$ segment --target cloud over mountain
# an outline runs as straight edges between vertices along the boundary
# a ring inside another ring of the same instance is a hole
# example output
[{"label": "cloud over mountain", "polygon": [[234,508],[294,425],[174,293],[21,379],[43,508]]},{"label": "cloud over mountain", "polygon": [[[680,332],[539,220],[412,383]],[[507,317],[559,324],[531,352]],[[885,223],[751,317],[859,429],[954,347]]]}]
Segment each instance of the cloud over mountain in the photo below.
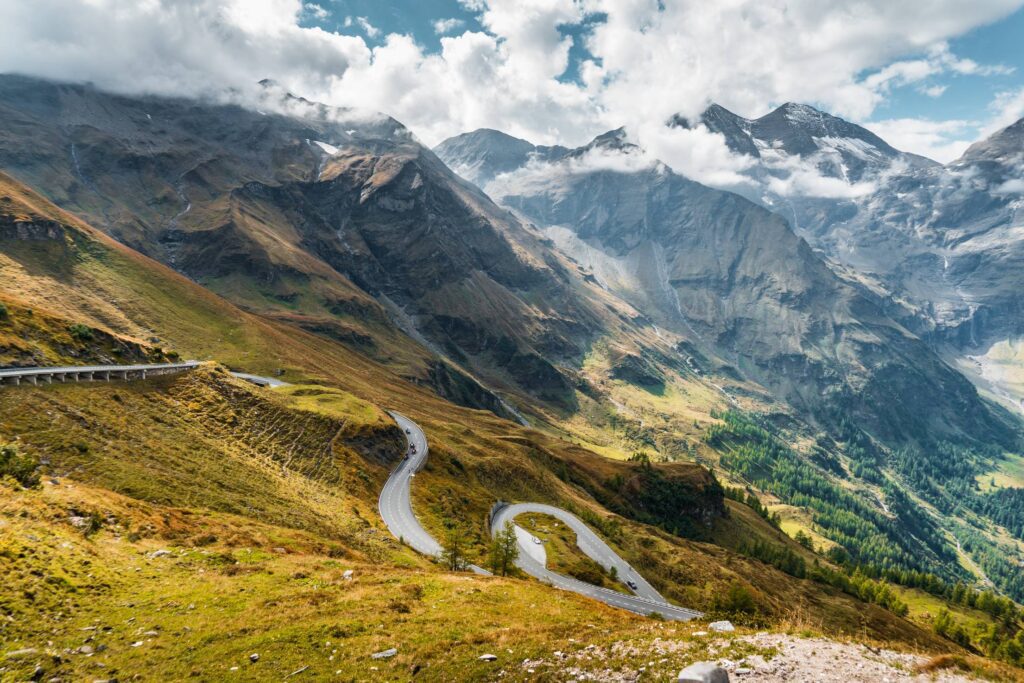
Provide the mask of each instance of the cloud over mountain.
[{"label": "cloud over mountain", "polygon": [[[711,100],[751,117],[785,101],[809,101],[859,121],[870,115],[893,87],[916,84],[925,89],[928,78],[940,73],[979,74],[1001,69],[955,56],[945,41],[1020,8],[1022,0],[978,0],[967,14],[957,0],[936,0],[924,11],[915,4],[867,0],[853,8],[846,2],[813,0],[711,3],[644,0],[464,0],[483,30],[463,29],[451,19],[445,24],[439,50],[429,50],[408,34],[346,36],[311,24],[324,16],[324,7],[295,0],[149,0],[141,3],[122,0],[40,0],[32,3],[6,3],[0,9],[0,71],[92,82],[117,91],[192,95],[244,90],[268,76],[293,93],[330,104],[371,108],[396,116],[430,144],[463,130],[492,127],[542,143],[580,144],[602,130],[626,124],[655,155],[687,172],[699,164],[704,180],[730,182],[741,169],[716,136],[663,131],[663,124],[672,114],[697,115]],[[924,139],[924,150],[938,147]],[[914,145],[921,136],[906,137]]]}]

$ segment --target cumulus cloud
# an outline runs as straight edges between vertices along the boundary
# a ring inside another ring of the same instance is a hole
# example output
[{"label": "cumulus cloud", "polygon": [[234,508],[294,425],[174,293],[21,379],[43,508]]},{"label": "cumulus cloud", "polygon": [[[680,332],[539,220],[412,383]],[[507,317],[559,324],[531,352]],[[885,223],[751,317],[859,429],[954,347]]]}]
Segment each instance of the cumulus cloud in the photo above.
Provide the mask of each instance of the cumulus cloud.
[{"label": "cumulus cloud", "polygon": [[121,92],[139,92],[174,95],[221,95],[228,89],[257,92],[257,82],[267,76],[299,92],[324,92],[335,75],[369,58],[369,51],[362,39],[298,26],[304,8],[299,0],[270,0],[256,4],[240,0],[191,0],[127,2],[116,0],[93,0],[87,3],[73,0],[35,0],[30,3],[0,3],[0,72],[16,72],[62,80],[91,81],[102,87]]},{"label": "cumulus cloud", "polygon": [[[980,65],[952,54],[946,40],[1015,11],[1024,0],[976,0],[966,13],[960,0],[934,0],[927,5],[864,0],[855,5],[839,0],[731,0],[720,2],[637,0],[460,0],[464,7],[476,13],[482,31],[461,31],[451,18],[437,21],[441,51],[428,52],[410,36],[384,34],[364,17],[350,17],[342,34],[300,24],[325,6],[296,0],[37,0],[0,3],[0,70],[90,82],[116,91],[192,95],[250,88],[267,76],[298,95],[336,105],[369,107],[396,116],[429,145],[456,133],[481,127],[497,128],[538,143],[582,144],[600,132],[625,125],[640,142],[679,171],[716,184],[742,183],[747,160],[730,154],[721,139],[705,130],[668,129],[663,122],[678,112],[693,119],[712,100],[750,117],[784,101],[810,102],[855,120],[865,120],[896,87],[940,88],[928,80],[940,74],[984,75],[1005,67]],[[588,52],[575,77],[567,72],[573,48]],[[564,27],[583,27],[572,37]]]},{"label": "cumulus cloud", "polygon": [[1006,91],[997,94],[990,107],[993,114],[992,118],[984,128],[982,133],[989,135],[1014,123],[1024,117],[1024,87],[1016,90]]},{"label": "cumulus cloud", "polygon": [[330,16],[330,12],[320,5],[313,3],[306,3],[303,8],[306,14],[317,20],[322,20],[326,19]]},{"label": "cumulus cloud", "polygon": [[729,149],[722,135],[710,131],[702,125],[691,128],[667,127],[657,120],[640,123],[629,129],[638,144],[654,157],[663,161],[676,171],[694,180],[719,187],[733,188],[750,187],[754,181],[742,174],[753,167],[755,161],[748,156],[735,154]]},{"label": "cumulus cloud", "polygon": [[447,18],[443,19],[440,19],[433,22],[433,27],[436,34],[443,35],[450,33],[464,25],[464,21],[457,18]]},{"label": "cumulus cloud", "polygon": [[898,149],[918,154],[943,163],[947,163],[959,157],[971,143],[977,123],[965,120],[952,120],[938,121],[923,119],[902,118],[882,120],[868,123],[864,125]]},{"label": "cumulus cloud", "polygon": [[[749,116],[765,112],[771,104],[792,101],[816,103],[842,116],[860,120],[869,116],[891,87],[917,81],[944,69],[968,71],[971,65],[950,55],[945,39],[998,18],[1020,5],[1010,0],[974,3],[968,17],[957,0],[935,0],[924,10],[919,4],[871,0],[857,3],[799,0],[664,3],[664,10],[653,0],[592,0],[591,8],[608,13],[608,20],[597,25],[588,44],[592,53],[599,56],[610,81],[605,98],[606,107],[630,111],[643,106],[664,117],[679,109],[692,116],[710,100]],[[924,54],[919,59],[898,61],[912,54]]]}]

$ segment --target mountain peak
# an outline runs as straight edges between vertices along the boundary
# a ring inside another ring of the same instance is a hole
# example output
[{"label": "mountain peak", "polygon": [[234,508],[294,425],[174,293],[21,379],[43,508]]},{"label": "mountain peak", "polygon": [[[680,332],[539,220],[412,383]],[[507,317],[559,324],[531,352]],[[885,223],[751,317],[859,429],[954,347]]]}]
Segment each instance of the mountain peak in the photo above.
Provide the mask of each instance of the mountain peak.
[{"label": "mountain peak", "polygon": [[1014,123],[997,131],[988,137],[973,144],[968,148],[962,157],[953,163],[954,166],[967,163],[986,162],[993,162],[1008,165],[1018,161],[1024,153],[1024,117]]},{"label": "mountain peak", "polygon": [[790,154],[810,155],[822,150],[824,140],[839,141],[844,148],[850,148],[850,141],[857,147],[859,156],[868,155],[881,158],[893,158],[901,153],[866,128],[826,113],[808,105],[789,102],[782,105],[766,115],[751,122],[753,136],[781,148]]},{"label": "mountain peak", "polygon": [[447,165],[463,177],[480,186],[484,186],[497,175],[517,169],[526,163],[530,158],[552,159],[564,155],[569,150],[559,146],[538,146],[528,141],[494,129],[482,128],[451,137],[438,144],[433,150]]},{"label": "mountain peak", "polygon": [[621,148],[629,144],[627,141],[627,135],[625,127],[619,127],[597,136],[585,147],[590,148],[597,147],[610,148]]},{"label": "mountain peak", "polygon": [[774,110],[769,116],[773,114],[779,114],[787,117],[796,122],[819,119],[824,117],[835,118],[809,105],[792,102],[786,102]]},{"label": "mountain peak", "polygon": [[447,139],[438,145],[439,147],[454,142],[452,141],[471,139],[481,139],[499,142],[503,142],[534,146],[530,141],[517,137],[496,129],[483,127],[468,132],[462,133]]}]

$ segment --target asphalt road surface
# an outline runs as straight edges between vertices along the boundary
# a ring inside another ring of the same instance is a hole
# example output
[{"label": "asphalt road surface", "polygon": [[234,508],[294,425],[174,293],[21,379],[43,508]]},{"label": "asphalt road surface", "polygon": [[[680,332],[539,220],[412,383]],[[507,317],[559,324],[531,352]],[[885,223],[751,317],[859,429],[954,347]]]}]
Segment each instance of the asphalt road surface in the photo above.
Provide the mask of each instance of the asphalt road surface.
[{"label": "asphalt road surface", "polygon": [[[517,565],[525,572],[556,587],[572,591],[633,612],[646,615],[657,613],[668,619],[688,620],[702,615],[698,612],[671,605],[641,576],[588,527],[571,513],[548,505],[525,503],[501,507],[492,518],[492,534],[502,528],[505,522],[525,512],[539,512],[555,516],[576,531],[580,550],[607,568],[614,567],[623,583],[631,579],[637,586],[632,596],[592,585],[548,570],[536,549],[528,546],[532,539],[529,534],[516,532],[522,547]],[[428,455],[428,445],[425,435],[415,422],[398,413],[390,412],[405,433],[409,444],[407,455],[391,474],[380,495],[378,506],[382,518],[391,533],[422,554],[436,558],[443,548],[420,524],[414,515],[411,502],[411,485],[414,474],[423,466]],[[479,567],[470,566],[477,573],[488,573]]]},{"label": "asphalt road surface", "polygon": [[576,532],[580,550],[606,568],[616,567],[620,581],[632,580],[637,586],[632,596],[577,580],[552,571],[534,557],[525,545],[533,541],[529,534],[517,534],[521,547],[517,566],[528,574],[554,586],[596,599],[607,604],[645,615],[657,613],[668,619],[686,621],[703,615],[699,612],[670,604],[637,572],[600,539],[590,528],[572,514],[553,506],[531,503],[524,503],[504,506],[496,511],[492,518],[491,527],[492,535],[503,528],[506,521],[512,521],[518,515],[531,512],[543,513],[556,517]]},{"label": "asphalt road surface", "polygon": [[413,476],[425,463],[428,453],[427,440],[422,430],[413,421],[398,413],[391,411],[391,415],[406,434],[408,445],[405,458],[399,464],[387,481],[380,495],[378,505],[379,512],[390,532],[418,552],[427,556],[436,557],[440,555],[442,547],[420,524],[413,513],[411,499],[411,485]]},{"label": "asphalt road surface", "polygon": [[[554,586],[575,592],[641,614],[657,613],[669,619],[686,620],[698,617],[701,613],[671,605],[591,530],[577,518],[564,510],[543,504],[523,503],[501,507],[492,518],[492,534],[504,526],[505,521],[525,512],[539,512],[557,517],[575,531],[581,551],[607,568],[615,567],[621,580],[632,580],[637,586],[632,596],[592,585],[548,570],[543,559],[546,555],[527,545],[532,542],[532,536],[517,528],[517,537],[523,549],[516,564],[525,572]],[[411,502],[411,484],[416,472],[421,469],[428,455],[426,436],[415,422],[398,413],[390,412],[407,436],[408,446],[405,456],[388,479],[380,495],[378,506],[382,518],[391,533],[422,554],[434,557],[441,555],[442,547],[420,524],[414,515]],[[192,369],[200,364],[194,361],[177,364],[122,366],[80,366],[37,368],[14,368],[0,369],[0,378],[8,378],[67,373],[112,372],[151,370]],[[284,386],[288,384],[277,379],[239,373],[231,373],[237,377],[270,387]],[[490,572],[471,564],[468,568],[482,575]]]},{"label": "asphalt road surface", "polygon": [[158,364],[120,365],[34,367],[9,368],[0,369],[0,377],[27,377],[45,375],[78,373],[79,374],[113,372],[139,372],[145,370],[162,371],[178,369],[193,369],[201,364],[197,361],[188,361],[180,363]]},{"label": "asphalt road surface", "polygon": [[[568,526],[576,534],[578,547],[586,555],[609,571],[614,567],[619,581],[636,595],[659,602],[668,602],[654,588],[585,524],[573,514],[559,508],[544,504],[530,503],[523,503],[507,506],[499,510],[492,521],[492,531],[497,532],[505,522],[525,513],[540,513],[555,517]],[[628,587],[627,581],[633,581],[637,588]]]},{"label": "asphalt road surface", "polygon": [[231,375],[237,378],[242,379],[256,385],[272,388],[276,388],[285,386],[289,386],[289,383],[283,381],[272,377],[268,377],[239,372],[230,372]]}]

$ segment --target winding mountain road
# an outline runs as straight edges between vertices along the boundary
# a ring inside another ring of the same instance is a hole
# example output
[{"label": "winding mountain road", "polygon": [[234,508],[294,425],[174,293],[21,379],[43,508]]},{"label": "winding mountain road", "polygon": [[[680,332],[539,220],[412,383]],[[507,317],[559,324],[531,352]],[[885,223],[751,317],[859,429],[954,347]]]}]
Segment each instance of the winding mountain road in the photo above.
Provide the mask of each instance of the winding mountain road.
[{"label": "winding mountain road", "polygon": [[[583,522],[574,515],[562,509],[550,505],[535,503],[521,503],[504,506],[497,510],[492,517],[491,527],[492,535],[502,529],[506,521],[512,521],[519,515],[529,513],[538,513],[555,517],[564,523],[576,534],[578,547],[586,555],[609,571],[614,567],[619,581],[628,587],[638,596],[658,602],[667,602],[656,590]],[[628,581],[632,581],[637,586],[635,590],[628,586]]]},{"label": "winding mountain road", "polygon": [[[516,528],[521,551],[517,566],[530,575],[554,586],[596,599],[609,605],[646,615],[657,613],[668,619],[687,620],[701,616],[701,613],[669,604],[654,588],[577,517],[559,508],[537,503],[522,503],[498,507],[490,520],[492,535],[520,514],[534,512],[554,516],[569,526],[576,534],[580,550],[607,569],[614,567],[620,580],[627,585],[631,581],[635,586],[632,596],[584,582],[547,570],[543,547],[531,547],[533,538],[521,528]],[[381,516],[391,533],[421,554],[438,558],[443,548],[421,525],[413,512],[411,500],[411,480],[425,463],[429,451],[425,434],[415,422],[396,412],[389,413],[406,434],[408,445],[407,454],[389,477],[379,497],[378,508]],[[0,384],[40,383],[144,379],[149,376],[193,370],[201,364],[197,360],[174,364],[43,367],[0,369]],[[288,385],[281,380],[244,373],[231,372],[234,376],[259,385],[274,388]],[[480,574],[490,574],[485,569],[471,564],[470,570]]]},{"label": "winding mountain road", "polygon": [[[517,566],[528,574],[554,586],[596,599],[607,604],[644,615],[659,614],[668,619],[684,621],[702,616],[699,612],[671,605],[638,573],[620,557],[585,524],[572,514],[552,506],[532,502],[499,507],[491,518],[492,535],[521,513],[537,512],[554,516],[565,523],[576,532],[580,550],[606,568],[615,567],[621,582],[631,581],[636,585],[633,596],[583,582],[548,570],[536,548],[529,546],[533,539],[521,529],[516,529],[521,548]],[[411,485],[413,476],[425,464],[428,453],[427,437],[416,423],[399,413],[391,412],[393,418],[406,434],[409,445],[408,455],[400,462],[387,481],[379,498],[378,509],[389,531],[421,554],[437,557],[443,548],[422,526],[416,518],[411,504]],[[469,568],[483,574],[489,573],[474,565]]]},{"label": "winding mountain road", "polygon": [[442,551],[442,547],[420,524],[413,513],[411,499],[411,485],[413,476],[425,463],[428,453],[428,447],[425,435],[415,422],[396,412],[389,412],[406,434],[408,443],[407,454],[390,476],[381,492],[378,503],[379,512],[390,532],[418,552],[427,556],[438,557]]},{"label": "winding mountain road", "polygon": [[[584,582],[552,571],[531,552],[532,536],[517,528],[520,551],[516,564],[524,572],[556,587],[575,592],[627,610],[646,615],[657,613],[668,619],[686,621],[703,615],[699,612],[670,604],[637,572],[578,518],[567,511],[549,505],[534,503],[521,503],[499,507],[492,516],[491,525],[492,536],[502,529],[507,521],[512,521],[519,515],[527,513],[540,513],[555,517],[567,525],[576,533],[578,547],[586,555],[607,569],[615,568],[619,580],[634,592],[632,596]],[[627,581],[632,581],[636,588],[629,587]]]}]

